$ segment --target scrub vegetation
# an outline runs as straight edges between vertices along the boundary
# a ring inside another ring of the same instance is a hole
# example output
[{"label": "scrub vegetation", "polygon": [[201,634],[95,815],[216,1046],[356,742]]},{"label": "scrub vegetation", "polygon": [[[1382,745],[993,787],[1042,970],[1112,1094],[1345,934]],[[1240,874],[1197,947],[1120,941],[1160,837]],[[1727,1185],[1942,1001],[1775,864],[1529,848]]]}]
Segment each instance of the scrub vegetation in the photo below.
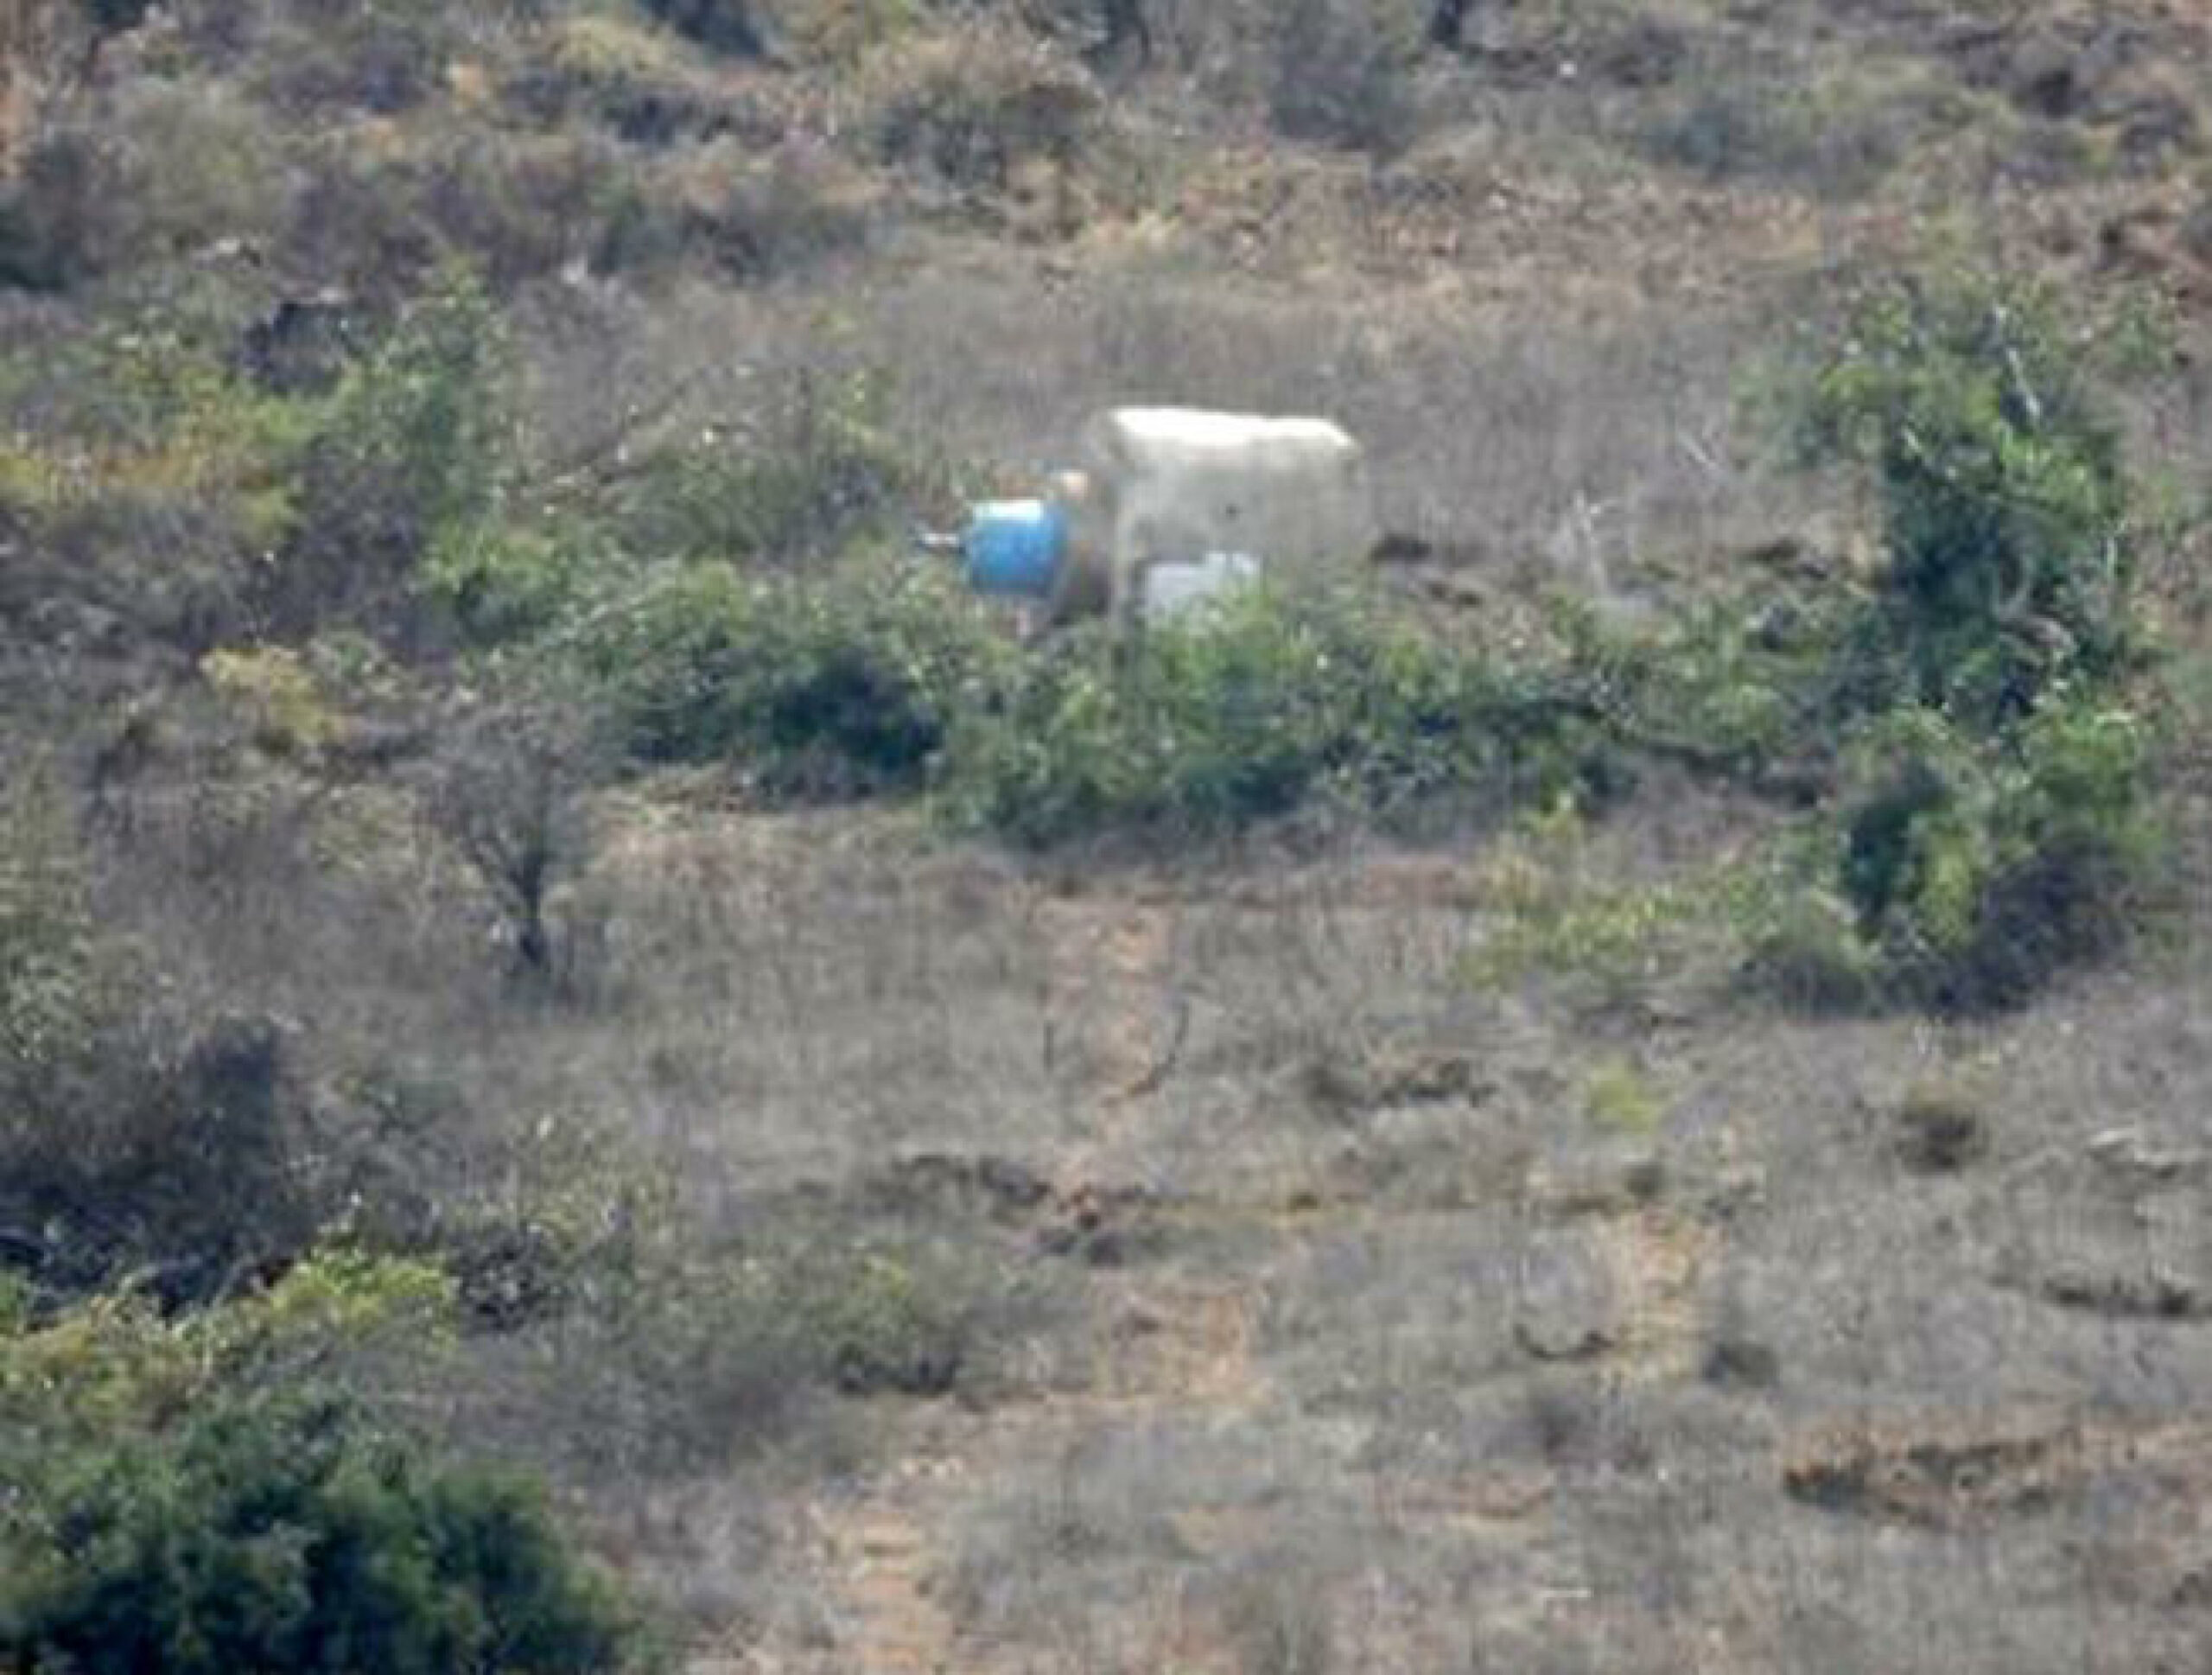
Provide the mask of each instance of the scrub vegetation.
[{"label": "scrub vegetation", "polygon": [[[26,0],[0,11],[0,1670],[1069,1672],[2193,1669],[2206,1646],[2212,1214],[2204,1138],[2212,747],[2211,34],[2184,9],[1211,0]],[[1337,417],[1367,444],[1391,542],[1311,585],[1275,579],[1170,623],[1039,630],[913,537],[1040,481],[1099,405],[1128,398]]]}]

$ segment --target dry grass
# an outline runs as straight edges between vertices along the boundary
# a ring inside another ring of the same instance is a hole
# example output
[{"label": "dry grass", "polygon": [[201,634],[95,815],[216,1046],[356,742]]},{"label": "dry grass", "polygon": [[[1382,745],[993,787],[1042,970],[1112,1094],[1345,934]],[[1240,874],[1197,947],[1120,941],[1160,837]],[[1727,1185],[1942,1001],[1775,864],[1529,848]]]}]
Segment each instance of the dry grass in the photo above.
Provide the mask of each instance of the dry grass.
[{"label": "dry grass", "polygon": [[[2018,1493],[1998,1482],[1967,1544],[1787,1493],[1801,1462],[1873,1423],[1974,1443],[2024,1407],[2154,1431],[2190,1412],[2202,1347],[2155,1311],[2087,1306],[2036,1287],[2081,1253],[2021,1247],[2040,1228],[2072,1228],[2119,1268],[2198,1260],[2178,1236],[2196,1163],[2164,1115],[2198,1100],[2192,978],[2093,983],[2018,1020],[1931,1041],[1910,1023],[1807,1027],[1724,1012],[1678,1023],[1647,1048],[1670,1094],[1653,1134],[1625,1142],[1586,1124],[1575,1067],[1603,1061],[1571,1016],[1496,1008],[1452,985],[1475,869],[1344,860],[1240,900],[1233,882],[1131,880],[1039,912],[1036,881],[880,832],[830,854],[811,830],[715,827],[711,852],[746,855],[755,919],[664,849],[629,911],[712,927],[652,942],[651,1030],[592,1054],[593,1075],[706,1181],[742,1160],[753,1176],[837,1180],[904,1146],[1007,1158],[1048,1180],[1132,1189],[1117,1265],[1089,1271],[1081,1306],[1016,1354],[1040,1372],[969,1417],[899,1421],[914,1459],[944,1462],[866,1514],[885,1555],[893,1515],[966,1666],[1133,1671],[1175,1657],[1202,1667],[1678,1667],[2010,1669],[2123,1666],[2190,1642],[2193,1617],[2147,1587],[2103,1607],[2120,1554],[2150,1553],[2183,1598],[2192,1538],[2172,1478],[2100,1452],[2047,1488],[2032,1450]],[[1989,1157],[1918,1183],[1897,1171],[1887,1118],[1915,1074],[1971,1054],[2000,1118]],[[1057,1080],[1044,1069],[1052,940],[1134,913],[1161,921],[1149,971],[1104,980],[1077,941]],[[1448,1048],[1478,1067],[1472,1080],[1379,1077],[1373,1105],[1315,1107],[1294,1067],[1319,1054],[1412,1060]],[[1128,1110],[1101,1105],[1130,1045],[1097,1007],[1195,1014],[1176,1068]],[[830,1571],[785,1550],[767,1567],[828,1613],[823,1667],[873,1639]],[[2111,1191],[2151,1194],[2150,1245],[2123,1215],[2101,1233],[2081,1213]],[[1244,1299],[1252,1329],[1192,1353],[1210,1294]],[[694,990],[749,1025],[715,1050],[681,1021]],[[644,1096],[632,1055],[689,1067],[677,1098]],[[1767,1376],[1732,1380],[1703,1352],[1722,1340],[1758,1349]],[[2100,1162],[2096,1134],[2143,1126],[2142,1150]],[[959,1086],[988,1105],[934,1108],[931,1089]],[[2177,1471],[2205,1468],[2185,1433],[2171,1442]],[[751,997],[715,971],[759,973]]]},{"label": "dry grass", "polygon": [[[2025,1671],[2152,1667],[2198,1643],[2202,1553],[2190,1487],[2211,1471],[2196,1398],[2212,1366],[2192,1300],[2212,1297],[2208,1162],[2185,1115],[2211,1096],[2194,922],[2160,965],[2082,980],[2018,1017],[1980,1024],[1802,1023],[1710,999],[1626,1038],[1651,1109],[1634,1132],[1590,1118],[1586,1088],[1624,1054],[1620,1022],[1469,985],[1464,956],[1486,932],[1496,856],[1471,844],[1058,874],[950,848],[902,818],[735,814],[665,797],[605,809],[608,840],[566,911],[605,924],[595,984],[565,1005],[518,999],[475,929],[490,914],[405,806],[378,798],[168,808],[151,793],[105,885],[110,914],[149,935],[180,978],[315,1019],[321,1054],[434,1080],[488,1134],[565,1114],[673,1169],[702,1257],[732,1235],[918,1241],[963,1270],[977,1361],[952,1399],[817,1398],[781,1411],[746,1360],[663,1362],[673,1341],[587,1330],[488,1345],[451,1421],[479,1444],[541,1462],[593,1501],[592,1527],[712,1643],[810,1668],[1264,1671],[1406,1668]],[[1662,787],[1609,827],[1583,865],[1660,880],[1702,864],[1729,806]],[[1896,1112],[1967,1065],[1989,1143],[1940,1171],[1899,1160]],[[661,1366],[657,1406],[618,1374]]]},{"label": "dry grass", "polygon": [[[763,1251],[887,1250],[930,1277],[966,1335],[949,1393],[845,1395],[726,1334],[634,1322],[482,1342],[449,1421],[477,1444],[553,1470],[604,1544],[682,1614],[704,1668],[1319,1675],[1342,1670],[2054,1675],[2199,1667],[2208,1640],[2212,1170],[2196,1116],[2212,1099],[2202,912],[2183,901],[2163,939],[2003,1019],[1804,1022],[1694,983],[1592,1008],[1543,984],[1470,979],[1525,838],[1448,831],[1426,850],[1270,837],[1205,859],[1018,863],[876,811],[760,817],[667,782],[608,796],[594,863],[551,909],[579,964],[563,993],[518,994],[491,941],[498,917],[397,778],[269,761],[181,699],[172,741],[97,838],[103,914],[142,938],[178,990],[302,1021],[315,1077],[417,1100],[442,1192],[474,1207],[527,1200],[533,1134],[589,1137],[587,1199],[652,1174],[690,1300]],[[2187,157],[2144,132],[2154,60],[2202,65],[2202,20],[2146,7],[2108,75],[2074,5],[2045,8],[2079,108],[2038,110],[2027,34],[1981,8],[1528,3],[1485,9],[1464,58],[1407,71],[1404,149],[1384,162],[1268,136],[1268,8],[1174,0],[1154,7],[1155,67],[1083,82],[1065,35],[970,84],[944,39],[817,48],[873,62],[855,126],[845,83],[713,61],[611,10],[481,41],[482,79],[408,61],[355,168],[328,169],[287,247],[313,271],[467,244],[512,280],[531,444],[557,460],[606,442],[629,411],[746,417],[794,365],[887,367],[904,426],[1007,487],[1063,457],[1091,411],[1123,398],[1332,411],[1368,441],[1391,525],[1446,541],[1485,609],[1554,583],[1618,595],[1704,589],[1727,555],[1826,515],[1838,545],[1855,519],[1832,487],[1785,476],[1735,398],[1762,351],[1829,279],[1929,243],[1943,221],[2108,292],[2189,273]],[[1659,781],[1569,858],[1579,881],[1693,879],[1774,817]],[[232,130],[245,70],[205,109],[126,93],[134,168],[183,170],[193,213],[264,232],[273,208],[225,158],[156,156],[162,135]],[[21,724],[82,738],[98,657],[29,636],[0,662]],[[2209,447],[2202,359],[2133,397],[2138,455],[2190,483]],[[623,267],[601,186],[621,176],[674,249]],[[99,234],[103,264],[191,241],[176,206]],[[1928,1163],[1929,1091],[1971,1086],[1974,1134]],[[2172,622],[2197,633],[2212,608],[2186,545],[2158,578]],[[41,342],[80,307],[10,300],[0,329]],[[286,99],[333,72],[328,54],[293,40]],[[2149,204],[2116,271],[2100,230]]]}]

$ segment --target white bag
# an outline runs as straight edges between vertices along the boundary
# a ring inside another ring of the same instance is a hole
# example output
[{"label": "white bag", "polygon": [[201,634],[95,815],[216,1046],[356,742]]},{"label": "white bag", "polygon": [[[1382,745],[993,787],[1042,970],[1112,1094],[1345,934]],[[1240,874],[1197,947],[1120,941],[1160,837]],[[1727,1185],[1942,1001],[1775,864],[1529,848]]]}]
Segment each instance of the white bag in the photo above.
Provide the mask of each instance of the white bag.
[{"label": "white bag", "polygon": [[1196,608],[1259,581],[1262,574],[1261,561],[1249,554],[1216,552],[1197,562],[1162,562],[1151,564],[1143,573],[1141,614],[1146,622],[1159,622],[1181,616]]}]

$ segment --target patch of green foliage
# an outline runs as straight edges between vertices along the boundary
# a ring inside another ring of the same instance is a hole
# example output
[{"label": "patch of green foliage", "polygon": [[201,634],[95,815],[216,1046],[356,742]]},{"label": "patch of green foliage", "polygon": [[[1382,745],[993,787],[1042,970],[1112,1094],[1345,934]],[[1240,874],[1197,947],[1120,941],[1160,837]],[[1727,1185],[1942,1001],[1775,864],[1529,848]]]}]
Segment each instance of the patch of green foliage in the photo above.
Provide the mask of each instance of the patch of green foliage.
[{"label": "patch of green foliage", "polygon": [[42,354],[41,366],[0,368],[19,432],[0,449],[0,506],[28,523],[59,589],[89,597],[197,648],[262,634],[298,638],[319,627],[347,621],[397,631],[418,627],[417,567],[445,545],[466,540],[492,518],[509,485],[512,466],[504,331],[487,293],[465,270],[445,272],[325,390],[272,391],[240,368],[224,323],[179,310],[128,319]]},{"label": "patch of green foliage", "polygon": [[1665,1113],[1664,1101],[1645,1073],[1633,1061],[1618,1058],[1600,1064],[1589,1073],[1583,1088],[1585,1112],[1592,1124],[1601,1129],[1625,1134],[1647,1134],[1657,1128]]},{"label": "patch of green foliage", "polygon": [[817,576],[760,576],[715,564],[664,568],[583,619],[573,640],[634,755],[647,761],[733,761],[769,793],[814,795],[931,790],[952,824],[1045,846],[1098,832],[1223,834],[1296,812],[1332,809],[1389,823],[1456,805],[1490,812],[1570,789],[1602,796],[1619,774],[1599,691],[1572,660],[1511,659],[1432,635],[1370,594],[1256,592],[1199,620],[1158,626],[1129,640],[1088,629],[1041,646],[1019,647],[951,576],[861,556]]},{"label": "patch of green foliage", "polygon": [[467,541],[497,510],[512,452],[506,432],[505,339],[497,310],[478,279],[456,267],[414,302],[372,352],[352,365],[331,394],[319,399],[310,438],[296,456],[300,499],[297,531],[277,558],[264,613],[279,629],[297,629],[337,616],[389,610],[415,588],[416,567],[448,543]]},{"label": "patch of green foliage", "polygon": [[416,579],[423,595],[447,615],[468,644],[486,648],[529,640],[553,629],[609,570],[626,566],[627,560],[601,529],[583,520],[485,519],[450,528],[417,568]]},{"label": "patch of green foliage", "polygon": [[2137,545],[2117,428],[2098,411],[2085,368],[2086,344],[2064,328],[2057,301],[2044,290],[2017,282],[1948,277],[1880,288],[1861,301],[1814,376],[1800,438],[1810,458],[1854,462],[1870,473],[1879,495],[1890,564],[1851,647],[1847,696],[1863,712],[1901,704],[1932,706],[1980,731],[2023,717],[2053,685],[2111,683],[2136,663],[2139,635],[2130,603]]},{"label": "patch of green foliage", "polygon": [[[497,645],[554,632],[576,615],[620,608],[624,590],[638,589],[640,573],[677,564],[723,564],[747,570],[818,570],[854,552],[887,541],[918,508],[941,510],[952,493],[948,468],[893,430],[882,378],[862,368],[836,376],[806,373],[776,385],[746,425],[710,424],[677,443],[652,447],[610,471],[586,467],[533,498],[495,468],[490,481],[501,486],[475,516],[449,519],[417,570],[421,586],[476,646]],[[657,574],[643,589],[652,598],[664,579]]]},{"label": "patch of green foliage", "polygon": [[270,1292],[170,1322],[129,1296],[99,1297],[44,1322],[17,1309],[0,1327],[0,1449],[10,1492],[0,1500],[0,1665],[25,1671],[408,1672],[495,1669],[536,1675],[614,1670],[638,1661],[643,1642],[608,1586],[573,1557],[538,1493],[517,1479],[449,1462],[335,1392],[344,1367],[375,1340],[419,1344],[450,1309],[449,1293],[433,1271],[333,1253],[304,1264]]},{"label": "patch of green foliage", "polygon": [[946,805],[957,818],[1032,845],[1066,841],[1101,830],[1222,832],[1319,804],[1386,819],[1457,799],[1494,809],[1606,783],[1617,765],[1591,703],[1568,671],[1535,663],[1523,666],[1438,639],[1358,592],[1292,594],[1261,589],[1196,618],[1157,625],[1127,644],[1094,634],[1022,660],[995,706],[963,714],[943,769]]},{"label": "patch of green foliage", "polygon": [[2045,292],[2004,281],[1953,277],[1882,289],[1863,303],[1813,380],[1802,438],[1818,457],[1853,461],[1870,471],[1883,509],[1891,564],[1872,601],[1836,640],[1827,684],[1831,712],[1847,730],[1847,770],[1837,799],[1812,823],[1779,887],[1753,916],[1756,965],[1799,997],[1832,1002],[1890,999],[1957,1008],[2017,1003],[2066,964],[2108,949],[2125,933],[2136,890],[2158,857],[2154,737],[2133,687],[2146,656],[2132,594],[2139,541],[2116,430],[2097,409],[2077,343]]},{"label": "patch of green foliage", "polygon": [[2126,934],[2135,895],[2162,847],[2153,796],[2154,743],[2147,723],[2122,703],[2056,694],[2012,736],[1979,741],[1935,710],[1904,710],[1872,725],[1859,742],[1840,806],[1808,832],[1799,866],[1827,902],[1770,906],[1758,937],[1756,959],[1808,999],[1863,1000],[1878,995],[1951,1009],[2016,1003],[2064,965],[2108,950]]},{"label": "patch of green foliage", "polygon": [[1588,609],[1568,604],[1554,612],[1559,657],[1608,729],[1626,749],[1688,765],[1702,773],[1758,785],[1791,762],[1820,757],[1833,699],[1830,690],[1839,637],[1849,630],[1859,602],[1848,589],[1777,588],[1753,598],[1698,602],[1648,626],[1611,626]]},{"label": "patch of green foliage", "polygon": [[577,635],[581,658],[603,692],[631,752],[646,761],[737,761],[770,793],[820,796],[920,787],[958,717],[986,705],[1011,649],[954,577],[924,567],[855,558],[821,578],[753,575],[721,563],[672,567],[656,572],[639,592],[585,624]]},{"label": "patch of green foliage", "polygon": [[1620,747],[1819,801],[1777,853],[1726,878],[1622,892],[1589,889],[1558,865],[1535,869],[1475,965],[1478,978],[1541,970],[1615,1003],[1643,989],[1694,927],[1732,924],[1760,981],[1800,1003],[1974,1009],[2018,1003],[2065,965],[2106,952],[2125,936],[2161,852],[2156,735],[2141,679],[2149,653],[2132,591],[2145,531],[2133,513],[2115,430],[2096,406],[2089,345],[2064,329],[2050,296],[2004,279],[1950,276],[1882,287],[1862,301],[1808,376],[1796,436],[1809,459],[1864,469],[1882,509],[1889,564],[1870,588],[1778,589],[1627,632],[1567,614],[1565,656]]},{"label": "patch of green foliage", "polygon": [[1723,936],[1732,918],[1739,886],[1732,859],[1692,877],[1640,885],[1614,884],[1594,873],[1589,855],[1591,825],[1571,799],[1562,799],[1548,807],[1529,811],[1516,820],[1484,872],[1484,907],[1496,921],[1467,957],[1465,972],[1479,986],[1495,988],[1532,977],[1548,978],[1570,1003],[1594,1012],[1615,1011],[1635,1005],[1684,965],[1698,946]]}]

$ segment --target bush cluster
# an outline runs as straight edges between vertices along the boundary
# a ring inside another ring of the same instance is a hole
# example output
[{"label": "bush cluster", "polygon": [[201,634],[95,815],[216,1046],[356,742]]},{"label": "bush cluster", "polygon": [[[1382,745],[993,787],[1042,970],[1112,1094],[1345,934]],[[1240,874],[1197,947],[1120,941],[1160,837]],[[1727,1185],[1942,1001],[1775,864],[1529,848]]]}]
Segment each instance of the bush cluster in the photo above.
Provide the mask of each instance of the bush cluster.
[{"label": "bush cluster", "polygon": [[1769,868],[1694,890],[1595,897],[1568,880],[1517,904],[1484,971],[1535,965],[1603,982],[1616,997],[1646,981],[1683,917],[1711,913],[1749,942],[1749,972],[1796,1003],[1969,1009],[2017,1004],[2066,965],[2109,952],[2127,933],[2163,854],[2156,731],[2143,679],[2148,657],[2132,592],[2139,542],[2115,432],[2092,398],[2080,334],[2065,330],[2048,296],[1999,277],[1951,274],[1893,283],[1872,291],[1824,348],[1801,392],[1799,441],[1812,461],[1863,470],[1883,512],[1889,564],[1869,587],[1793,588],[1679,615],[1656,630],[1622,631],[1569,614],[1566,653],[1610,736],[1631,753],[1653,754],[1814,805]]},{"label": "bush cluster", "polygon": [[41,1322],[19,1309],[0,1320],[0,1451],[10,1493],[0,1500],[0,1665],[25,1670],[443,1672],[474,1668],[548,1675],[614,1670],[635,1663],[644,1649],[633,1621],[601,1580],[574,1558],[540,1494],[515,1479],[452,1462],[335,1388],[367,1341],[417,1338],[445,1307],[435,1276],[408,1265],[326,1256],[263,1295],[170,1322],[128,1296],[99,1299]]},{"label": "bush cluster", "polygon": [[1870,473],[1884,512],[1890,564],[1871,602],[1836,634],[1822,684],[1827,713],[1851,740],[1843,785],[1811,832],[1781,899],[1765,908],[1757,938],[1758,964],[1808,999],[1900,999],[1956,1008],[2017,1003],[2065,963],[2107,949],[2126,930],[2135,895],[2158,855],[2153,740],[2133,690],[2144,655],[2132,594],[2136,537],[2116,430],[2095,408],[2075,341],[2047,296],[2014,283],[1953,277],[1883,289],[1864,303],[1820,368],[1806,406],[1806,437],[1816,456],[1854,462]]},{"label": "bush cluster", "polygon": [[2096,409],[2085,366],[2085,340],[2064,328],[2055,298],[2024,283],[1941,275],[1932,280],[1884,285],[1862,301],[1818,368],[1804,411],[1803,443],[1813,458],[1852,462],[1869,473],[1880,498],[1889,560],[1876,603],[1856,636],[1846,696],[1868,712],[1901,703],[1934,706],[1981,733],[2029,715],[2047,690],[2062,682],[2109,684],[2130,671],[2139,638],[2131,602],[2135,539],[2117,429]]},{"label": "bush cluster", "polygon": [[2017,1003],[2066,965],[2109,951],[2126,933],[2140,887],[2160,848],[2152,801],[2152,741],[2143,718],[2120,703],[2055,695],[2014,736],[1997,744],[1974,738],[1937,711],[1903,710],[1866,729],[1837,808],[1812,829],[1800,864],[1809,895],[1767,905],[1753,958],[1794,993],[1814,1002],[1904,1001],[1956,1009]]},{"label": "bush cluster", "polygon": [[1317,804],[1385,820],[1451,803],[1491,810],[1606,782],[1616,766],[1592,700],[1567,669],[1514,664],[1429,635],[1361,595],[1256,592],[1207,617],[1160,627],[1128,646],[1095,639],[1023,660],[996,706],[965,716],[943,770],[948,805],[960,818],[1026,844],[1060,842],[1102,830],[1225,831]]},{"label": "bush cluster", "polygon": [[639,591],[584,626],[580,650],[632,754],[651,761],[737,761],[757,776],[764,789],[787,794],[831,795],[920,787],[960,715],[986,702],[1007,651],[988,617],[948,576],[904,564],[852,560],[825,577],[751,575],[727,563],[679,565],[652,571]]},{"label": "bush cluster", "polygon": [[502,485],[508,459],[502,336],[486,292],[465,270],[448,271],[380,331],[361,328],[362,352],[333,355],[333,375],[291,379],[261,364],[237,334],[187,314],[130,320],[56,347],[36,368],[8,380],[16,410],[38,420],[36,430],[0,448],[0,513],[22,520],[50,570],[48,597],[86,597],[149,633],[199,651],[264,634],[294,638],[341,621],[397,632],[413,627],[417,569],[427,554],[483,519]]},{"label": "bush cluster", "polygon": [[1618,772],[1600,691],[1569,665],[1452,646],[1358,592],[1257,593],[1203,621],[1164,626],[1126,644],[1093,630],[1025,649],[948,574],[863,552],[820,574],[753,575],[727,563],[660,566],[585,615],[569,634],[633,755],[648,761],[733,761],[768,794],[822,796],[931,789],[952,821],[1030,844],[1062,843],[1094,831],[1225,832],[1303,809],[1324,807],[1385,820],[1454,806],[1491,810],[1570,787],[1602,790]]}]

